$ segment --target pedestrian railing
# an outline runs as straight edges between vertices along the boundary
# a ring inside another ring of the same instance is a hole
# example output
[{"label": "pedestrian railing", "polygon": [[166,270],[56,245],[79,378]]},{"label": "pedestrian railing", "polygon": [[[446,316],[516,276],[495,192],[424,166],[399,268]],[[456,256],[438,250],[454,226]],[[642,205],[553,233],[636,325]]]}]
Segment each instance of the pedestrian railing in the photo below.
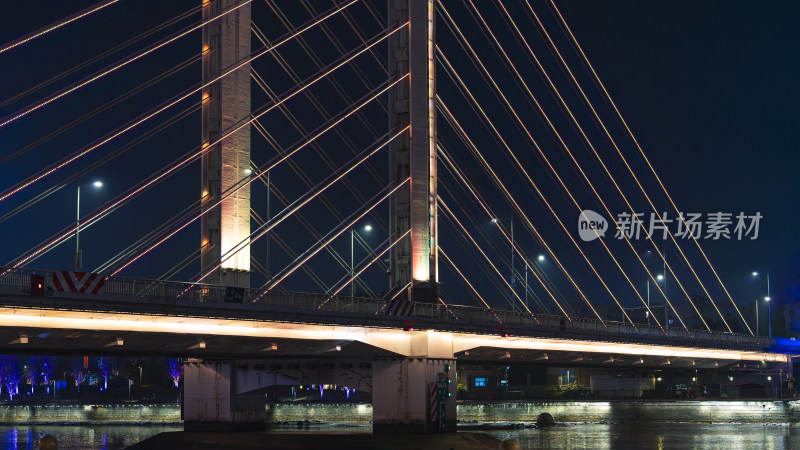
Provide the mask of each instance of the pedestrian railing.
[{"label": "pedestrian railing", "polygon": [[676,345],[682,342],[692,344],[717,345],[721,347],[744,346],[754,348],[768,348],[772,340],[762,337],[713,331],[671,328],[667,329],[649,325],[521,312],[455,305],[416,303],[408,316],[389,316],[386,312],[387,300],[383,299],[259,289],[230,287],[208,284],[109,276],[105,281],[101,293],[95,295],[53,290],[54,271],[0,267],[0,293],[31,294],[32,282],[44,280],[44,296],[53,297],[61,296],[70,297],[85,295],[97,298],[121,300],[140,299],[167,305],[192,303],[232,305],[238,303],[260,310],[289,311],[329,315],[333,312],[363,316],[371,315],[384,322],[392,320],[407,327],[413,327],[413,323],[428,324],[454,324],[488,328],[499,334],[525,335],[529,331],[533,334],[551,333],[555,335],[572,334],[591,336],[615,336],[631,339],[668,340]]}]

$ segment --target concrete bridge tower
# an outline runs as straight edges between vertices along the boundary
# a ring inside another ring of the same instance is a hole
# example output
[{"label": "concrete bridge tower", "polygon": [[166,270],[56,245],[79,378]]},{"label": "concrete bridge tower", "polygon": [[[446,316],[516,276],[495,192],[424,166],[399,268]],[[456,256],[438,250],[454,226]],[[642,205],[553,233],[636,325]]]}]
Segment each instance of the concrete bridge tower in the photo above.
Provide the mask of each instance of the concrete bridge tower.
[{"label": "concrete bridge tower", "polygon": [[409,82],[400,84],[389,92],[389,130],[402,128],[410,124],[410,132],[392,142],[390,154],[391,180],[401,180],[411,176],[411,185],[400,190],[392,197],[390,205],[390,228],[393,240],[410,229],[411,234],[392,249],[390,261],[391,284],[396,290],[410,284],[412,300],[436,302],[438,274],[437,263],[437,169],[436,146],[434,26],[435,22],[435,0],[388,0],[388,27],[409,21],[411,26],[389,37],[388,71],[391,80],[410,72]]},{"label": "concrete bridge tower", "polygon": [[[249,118],[251,109],[250,76],[250,67],[249,63],[203,90],[202,125],[202,145],[211,147],[202,159],[202,175],[201,192],[203,205],[211,205],[240,180],[247,176],[250,165],[250,130],[247,126],[216,143],[229,127]],[[250,189],[249,184],[230,196],[203,216],[201,228],[201,244],[205,252],[201,258],[201,265],[204,272],[222,261],[222,266],[204,281],[209,283],[240,287],[250,287]],[[203,47],[202,78],[204,83],[214,79],[230,67],[249,56],[251,51],[251,7],[249,3],[212,22],[203,28],[202,43]],[[240,0],[203,0],[203,20],[207,20],[238,5]]]},{"label": "concrete bridge tower", "polygon": [[[393,248],[390,260],[391,285],[398,290],[410,284],[408,295],[412,301],[438,303],[437,238],[437,181],[435,85],[435,0],[388,0],[388,27],[409,21],[409,27],[389,38],[388,71],[391,80],[410,72],[409,82],[400,84],[389,92],[389,130],[398,129],[410,124],[410,132],[392,143],[390,157],[391,178],[398,181],[411,176],[410,185],[394,194],[390,204],[390,227],[393,239],[410,229],[410,236]],[[375,387],[373,391],[373,432],[414,432],[455,431],[456,422],[455,385],[455,363],[452,340],[433,339],[429,333],[412,333],[412,350],[409,356],[375,361],[373,371]],[[443,397],[435,393],[437,385],[450,394]],[[385,383],[387,390],[380,389]]]}]

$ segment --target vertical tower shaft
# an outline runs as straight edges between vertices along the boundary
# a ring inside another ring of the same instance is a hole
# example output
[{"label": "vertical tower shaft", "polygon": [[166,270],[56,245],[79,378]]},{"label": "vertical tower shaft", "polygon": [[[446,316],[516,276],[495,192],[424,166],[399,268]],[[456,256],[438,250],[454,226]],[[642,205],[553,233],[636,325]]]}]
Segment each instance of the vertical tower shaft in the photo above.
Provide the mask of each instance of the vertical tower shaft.
[{"label": "vertical tower shaft", "polygon": [[[203,216],[201,229],[204,254],[201,259],[203,272],[222,263],[221,268],[207,278],[206,282],[249,288],[250,254],[250,188],[246,186],[231,194],[219,205],[213,208]],[[202,122],[202,140],[204,146],[214,143],[235,124],[249,117],[251,109],[250,86],[250,63],[210,85],[203,93]],[[204,83],[214,79],[233,66],[250,55],[250,38],[251,8],[248,4],[203,27],[203,45],[202,78]],[[202,158],[202,192],[204,209],[214,203],[241,179],[247,177],[250,161],[250,127],[244,127],[213,146]],[[207,20],[238,4],[240,0],[203,0],[203,19]]]},{"label": "vertical tower shaft", "polygon": [[436,283],[438,279],[437,259],[437,209],[436,200],[437,186],[434,39],[435,0],[388,0],[388,21],[390,26],[409,21],[411,26],[389,38],[389,74],[392,79],[410,72],[409,82],[400,84],[390,91],[389,106],[389,117],[390,129],[398,129],[410,124],[410,133],[394,141],[391,147],[390,166],[391,178],[396,181],[411,177],[410,187],[399,190],[393,197],[390,206],[390,223],[393,239],[410,229],[410,237],[395,246],[392,252],[390,274],[392,287],[400,288],[411,282],[415,292],[427,292],[426,299],[433,292],[435,301]]}]

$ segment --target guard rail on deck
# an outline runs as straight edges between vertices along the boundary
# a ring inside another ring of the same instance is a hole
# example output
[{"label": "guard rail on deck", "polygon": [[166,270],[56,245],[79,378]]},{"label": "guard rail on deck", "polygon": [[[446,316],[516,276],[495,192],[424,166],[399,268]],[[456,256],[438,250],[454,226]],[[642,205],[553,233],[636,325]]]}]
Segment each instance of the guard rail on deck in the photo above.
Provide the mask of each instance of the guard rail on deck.
[{"label": "guard rail on deck", "polygon": [[[227,303],[234,309],[236,303],[264,305],[266,311],[274,308],[294,310],[308,314],[318,313],[327,315],[333,312],[358,315],[380,315],[381,320],[394,319],[399,326],[429,325],[433,323],[465,324],[476,325],[489,329],[493,332],[514,335],[534,335],[549,334],[557,337],[566,334],[591,336],[594,341],[599,336],[614,336],[630,340],[636,338],[643,340],[669,340],[676,345],[683,343],[724,348],[741,347],[762,349],[771,346],[772,339],[735,333],[670,328],[666,329],[647,325],[540,314],[536,314],[454,305],[416,303],[410,316],[386,316],[386,300],[369,298],[245,288],[234,288],[216,285],[120,277],[107,277],[101,294],[84,296],[100,299],[124,300],[134,298],[174,305],[177,301],[202,304]],[[0,292],[22,294],[30,294],[32,274],[42,276],[46,287],[44,296],[57,297],[63,293],[51,289],[54,272],[37,270],[0,267]],[[68,297],[77,294],[63,294]]]}]

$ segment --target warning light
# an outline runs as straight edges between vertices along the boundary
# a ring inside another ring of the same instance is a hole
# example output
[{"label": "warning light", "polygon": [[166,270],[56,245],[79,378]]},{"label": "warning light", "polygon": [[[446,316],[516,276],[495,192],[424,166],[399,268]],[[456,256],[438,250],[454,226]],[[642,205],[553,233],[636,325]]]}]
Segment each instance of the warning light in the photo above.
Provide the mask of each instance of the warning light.
[{"label": "warning light", "polygon": [[40,296],[38,297],[44,296],[44,276],[40,275],[33,274],[30,278],[30,295],[33,296]]}]

